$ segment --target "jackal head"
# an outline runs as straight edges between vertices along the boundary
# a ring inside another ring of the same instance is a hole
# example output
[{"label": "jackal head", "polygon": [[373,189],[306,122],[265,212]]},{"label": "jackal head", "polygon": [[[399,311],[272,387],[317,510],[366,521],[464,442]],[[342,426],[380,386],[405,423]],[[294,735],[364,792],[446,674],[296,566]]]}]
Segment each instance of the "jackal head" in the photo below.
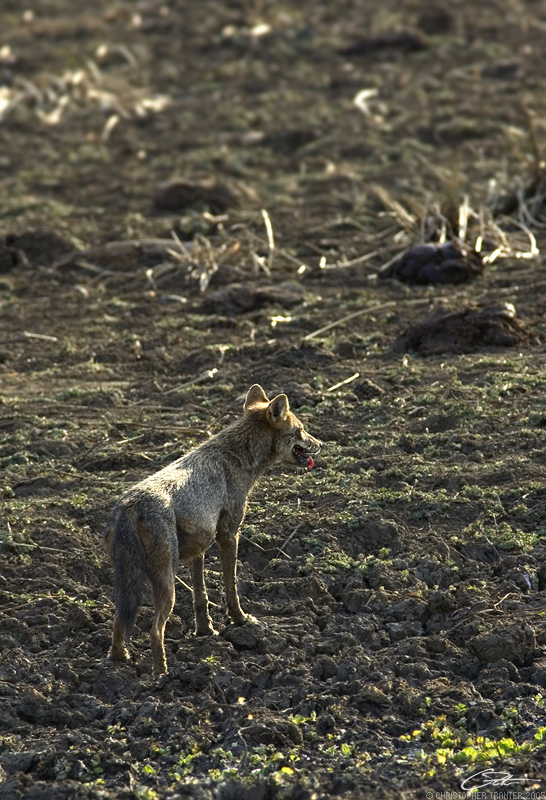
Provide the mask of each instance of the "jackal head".
[{"label": "jackal head", "polygon": [[260,411],[268,428],[273,430],[273,440],[274,460],[288,464],[312,469],[314,463],[313,458],[319,451],[321,447],[321,442],[308,433],[301,422],[290,410],[288,398],[285,394],[280,394],[270,401],[260,385],[255,384],[249,389],[245,402],[245,411],[256,410]]}]

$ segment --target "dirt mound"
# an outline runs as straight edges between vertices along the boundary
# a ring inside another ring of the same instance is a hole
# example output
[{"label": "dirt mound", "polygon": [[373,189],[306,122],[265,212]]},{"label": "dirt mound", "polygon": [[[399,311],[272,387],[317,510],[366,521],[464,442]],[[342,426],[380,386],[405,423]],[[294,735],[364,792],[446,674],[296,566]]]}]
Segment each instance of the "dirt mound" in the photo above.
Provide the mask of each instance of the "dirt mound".
[{"label": "dirt mound", "polygon": [[513,347],[524,342],[531,342],[534,337],[527,325],[516,318],[514,306],[508,304],[487,307],[482,309],[468,308],[457,310],[438,310],[421,322],[410,326],[407,330],[398,337],[393,346],[396,352],[415,351],[425,356],[447,353],[459,354],[475,352],[491,347]]},{"label": "dirt mound", "polygon": [[203,181],[199,183],[193,183],[180,179],[173,179],[157,187],[153,196],[153,204],[154,210],[162,212],[179,212],[191,208],[205,208],[213,213],[220,214],[238,203],[236,194],[226,185],[210,181]]},{"label": "dirt mound", "polygon": [[443,244],[425,244],[412,247],[378,274],[381,279],[393,278],[412,284],[424,285],[429,284],[460,284],[479,277],[484,269],[479,254],[462,249],[450,241]]},{"label": "dirt mound", "polygon": [[0,274],[9,272],[17,267],[31,264],[35,266],[48,266],[58,258],[65,255],[72,250],[71,245],[55,233],[46,229],[41,230],[28,230],[23,233],[14,235],[10,234],[0,238]]},{"label": "dirt mound", "polygon": [[517,623],[511,626],[500,627],[490,632],[481,633],[469,640],[468,646],[477,656],[482,663],[491,663],[504,659],[519,666],[532,663],[536,648],[536,641],[533,629],[528,625]]},{"label": "dirt mound", "polygon": [[259,286],[252,284],[231,283],[228,287],[210,293],[203,304],[204,310],[210,313],[227,314],[236,314],[254,310],[267,306],[276,305],[282,308],[290,308],[302,302],[304,298],[303,288],[299,285],[290,283],[273,286],[269,285]]}]

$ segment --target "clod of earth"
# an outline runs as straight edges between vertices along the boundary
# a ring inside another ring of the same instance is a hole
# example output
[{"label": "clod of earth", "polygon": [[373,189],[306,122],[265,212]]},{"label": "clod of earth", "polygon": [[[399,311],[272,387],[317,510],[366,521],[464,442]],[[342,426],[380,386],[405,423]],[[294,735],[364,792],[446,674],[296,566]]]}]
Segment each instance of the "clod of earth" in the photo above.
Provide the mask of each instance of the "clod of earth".
[{"label": "clod of earth", "polygon": [[363,379],[354,384],[352,388],[353,393],[361,400],[369,400],[373,398],[382,396],[385,392],[379,385],[368,379]]},{"label": "clod of earth", "polygon": [[318,135],[315,131],[304,128],[296,128],[286,130],[284,129],[271,131],[264,135],[262,140],[257,141],[271,148],[274,152],[290,154],[296,152],[317,139]]},{"label": "clod of earth", "polygon": [[430,243],[411,247],[379,274],[381,279],[395,278],[403,282],[422,285],[431,284],[460,284],[476,278],[482,274],[483,268],[482,259],[478,253],[461,248],[450,241],[443,244]]},{"label": "clod of earth", "polygon": [[0,274],[8,272],[19,266],[37,265],[44,266],[71,251],[72,247],[58,235],[46,229],[28,230],[21,234],[0,237]]},{"label": "clod of earth", "polygon": [[393,345],[393,351],[398,352],[415,351],[424,356],[451,353],[459,354],[475,352],[487,347],[512,347],[518,344],[536,339],[525,324],[516,319],[514,306],[510,304],[487,306],[483,309],[467,308],[456,310],[438,310],[421,322],[410,326],[397,338]]},{"label": "clod of earth", "polygon": [[206,208],[214,213],[224,213],[228,208],[238,205],[238,199],[233,190],[226,185],[212,181],[191,182],[180,179],[174,179],[161,184],[156,188],[153,199],[154,210],[161,212],[176,212],[191,208]]},{"label": "clod of earth", "polygon": [[284,388],[289,400],[292,409],[297,409],[303,406],[315,407],[323,399],[322,394],[319,390],[314,389],[309,383],[287,382]]},{"label": "clod of earth", "polygon": [[203,310],[211,313],[222,314],[238,314],[261,308],[267,305],[275,304],[285,308],[291,307],[302,302],[304,298],[304,290],[300,285],[290,283],[267,286],[256,286],[247,283],[243,284],[234,283],[223,289],[211,293],[203,302]]},{"label": "clod of earth", "polygon": [[418,27],[428,35],[440,35],[449,33],[453,29],[454,20],[453,15],[447,10],[439,6],[437,7],[426,7],[420,13],[418,19]]},{"label": "clod of earth", "polygon": [[427,38],[420,30],[401,29],[388,31],[369,37],[364,37],[347,47],[340,50],[340,54],[347,56],[363,56],[385,50],[408,52],[424,50],[429,46]]},{"label": "clod of earth", "polygon": [[518,622],[508,626],[499,626],[491,631],[478,634],[468,641],[468,648],[483,663],[493,663],[504,659],[518,666],[528,665],[533,662],[533,657],[536,646],[536,640],[533,628],[525,623]]}]

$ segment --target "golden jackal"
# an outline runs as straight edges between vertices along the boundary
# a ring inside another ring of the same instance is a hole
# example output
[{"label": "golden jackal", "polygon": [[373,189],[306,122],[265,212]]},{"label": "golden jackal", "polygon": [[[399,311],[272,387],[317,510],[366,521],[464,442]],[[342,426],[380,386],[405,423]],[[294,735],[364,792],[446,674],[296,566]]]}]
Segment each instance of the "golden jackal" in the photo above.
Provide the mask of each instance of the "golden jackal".
[{"label": "golden jackal", "polygon": [[175,577],[179,559],[189,562],[193,585],[193,598],[197,636],[215,633],[210,616],[204,577],[204,554],[215,538],[219,545],[228,611],[234,623],[241,624],[252,619],[241,610],[236,584],[236,564],[239,527],[243,519],[249,493],[263,471],[276,462],[311,468],[322,443],[305,431],[303,425],[290,410],[287,396],[282,393],[269,402],[261,386],[254,384],[245,399],[243,416],[212,438],[160,471],[138,483],[121,497],[110,514],[105,535],[106,546],[114,565],[114,596],[116,609],[110,655],[115,660],[126,660],[129,656],[126,647],[139,608],[146,579],[150,582],[153,594],[154,610],[151,638],[154,672],[158,674],[167,672],[164,639],[165,626],[173,608],[175,596]]}]

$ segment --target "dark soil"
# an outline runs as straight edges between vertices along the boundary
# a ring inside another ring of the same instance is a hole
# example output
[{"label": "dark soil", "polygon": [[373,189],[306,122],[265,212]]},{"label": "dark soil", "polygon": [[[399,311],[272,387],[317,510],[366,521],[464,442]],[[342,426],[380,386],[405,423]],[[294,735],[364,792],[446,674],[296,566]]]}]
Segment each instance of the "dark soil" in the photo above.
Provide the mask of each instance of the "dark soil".
[{"label": "dark soil", "polygon": [[512,347],[533,340],[533,335],[525,324],[516,319],[514,307],[510,304],[501,304],[480,309],[472,308],[464,308],[453,311],[439,309],[422,321],[412,325],[396,339],[392,348],[398,352],[416,352],[424,356],[439,355],[445,353],[459,354],[476,352],[488,347]]},{"label": "dark soil", "polygon": [[[345,0],[335,3],[98,2],[88,6],[53,0],[47,3],[3,2],[0,14],[0,462],[3,511],[0,526],[0,799],[119,798],[222,800],[437,797],[488,782],[475,774],[490,768],[513,778],[517,791],[545,793],[546,529],[545,231],[546,3],[460,2],[455,6]],[[244,393],[256,381],[272,394],[285,390],[307,428],[326,443],[312,471],[271,470],[255,490],[242,531],[239,578],[242,605],[261,625],[238,628],[228,625],[216,547],[206,557],[216,637],[195,639],[187,570],[181,567],[175,611],[167,627],[168,677],[152,678],[149,642],[150,599],[142,609],[127,666],[107,660],[112,620],[112,573],[100,539],[108,511],[127,486],[173,460],[240,414]],[[401,334],[431,315],[471,315],[494,305],[502,331],[498,337],[472,335],[472,352],[454,351],[449,331],[431,357],[393,346]],[[410,247],[447,242],[473,258],[465,283],[428,285],[377,279]]]}]

